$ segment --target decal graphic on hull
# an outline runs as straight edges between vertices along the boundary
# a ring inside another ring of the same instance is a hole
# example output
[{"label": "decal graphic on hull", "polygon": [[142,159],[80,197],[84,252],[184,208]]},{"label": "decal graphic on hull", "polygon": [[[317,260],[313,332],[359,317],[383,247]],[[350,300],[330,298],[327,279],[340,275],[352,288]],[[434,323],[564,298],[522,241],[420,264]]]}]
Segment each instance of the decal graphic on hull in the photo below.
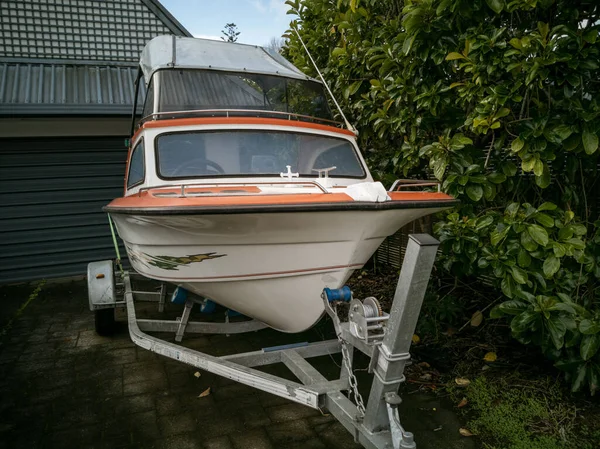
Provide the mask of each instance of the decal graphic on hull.
[{"label": "decal graphic on hull", "polygon": [[152,255],[147,253],[134,251],[130,246],[126,245],[128,252],[128,256],[133,264],[139,264],[149,268],[150,265],[165,270],[177,270],[182,266],[186,266],[191,264],[206,261],[204,260],[214,259],[226,256],[228,254],[218,254],[215,252],[204,253],[184,256],[160,256]]},{"label": "decal graphic on hull", "polygon": [[226,254],[216,254],[214,251],[209,253],[197,254],[178,257],[170,256],[153,256],[145,253],[143,254],[149,258],[148,263],[158,268],[166,270],[178,270],[180,266],[184,266],[193,263],[202,262],[206,260],[218,258],[226,256]]}]

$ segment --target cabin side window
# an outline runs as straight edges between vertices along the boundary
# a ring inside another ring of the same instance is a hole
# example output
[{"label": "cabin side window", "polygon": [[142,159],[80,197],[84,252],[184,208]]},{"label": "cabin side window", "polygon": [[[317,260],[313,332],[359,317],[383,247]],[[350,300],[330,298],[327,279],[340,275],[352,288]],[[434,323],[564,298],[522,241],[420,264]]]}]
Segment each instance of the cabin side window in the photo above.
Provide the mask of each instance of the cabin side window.
[{"label": "cabin side window", "polygon": [[144,158],[144,149],[143,140],[141,140],[135,147],[132,153],[129,166],[129,170],[127,180],[127,189],[131,188],[143,182],[145,177]]},{"label": "cabin side window", "polygon": [[154,112],[153,107],[154,109],[154,90],[153,83],[154,77],[152,77],[148,86],[145,100],[142,115],[142,117],[146,117],[150,115]]}]

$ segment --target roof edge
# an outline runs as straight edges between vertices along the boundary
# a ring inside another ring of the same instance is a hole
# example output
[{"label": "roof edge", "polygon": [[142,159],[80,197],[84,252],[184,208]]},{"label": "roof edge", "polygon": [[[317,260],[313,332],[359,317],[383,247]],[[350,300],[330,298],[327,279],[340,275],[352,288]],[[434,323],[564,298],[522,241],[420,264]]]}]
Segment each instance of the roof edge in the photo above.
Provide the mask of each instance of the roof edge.
[{"label": "roof edge", "polygon": [[189,37],[193,37],[191,33],[163,6],[159,0],[141,0],[173,33],[177,35]]},{"label": "roof edge", "polygon": [[136,62],[101,60],[87,60],[55,58],[51,59],[43,58],[13,57],[0,57],[0,64],[12,64],[57,65],[82,66],[101,66],[136,68],[140,65]]}]

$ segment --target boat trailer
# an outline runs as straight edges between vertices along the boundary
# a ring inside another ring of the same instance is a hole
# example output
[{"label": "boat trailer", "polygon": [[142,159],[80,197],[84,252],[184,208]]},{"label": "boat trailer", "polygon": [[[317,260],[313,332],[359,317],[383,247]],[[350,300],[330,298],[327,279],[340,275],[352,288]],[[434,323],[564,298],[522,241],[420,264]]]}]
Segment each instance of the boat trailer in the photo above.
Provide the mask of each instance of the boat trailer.
[{"label": "boat trailer", "polygon": [[[175,320],[137,319],[134,301],[158,301],[159,312],[163,312],[166,296],[166,285],[162,283],[160,291],[133,291],[131,279],[138,274],[114,269],[114,261],[91,262],[88,267],[88,288],[90,308],[95,314],[96,330],[100,333],[107,333],[114,324],[114,308],[126,306],[129,331],[132,341],[142,348],[252,387],[331,414],[352,434],[357,442],[370,449],[416,449],[413,435],[402,427],[397,408],[401,401],[398,392],[399,385],[405,380],[404,369],[410,358],[409,350],[439,244],[437,240],[427,234],[412,234],[409,239],[393,302],[389,314],[383,312],[375,298],[367,298],[363,301],[353,298],[348,287],[334,290],[324,289],[322,296],[326,311],[333,321],[337,339],[306,344],[284,346],[218,357],[199,352],[149,335],[144,332],[175,332],[175,341],[180,343],[185,333],[232,334],[259,330],[267,326],[256,320],[218,323],[189,321],[191,309],[199,301],[192,298],[186,298],[183,316]],[[368,372],[375,375],[366,405],[358,390],[352,367],[355,348],[370,357]],[[343,361],[339,378],[330,382],[306,360],[310,358],[341,352]],[[282,362],[301,382],[296,382],[262,372],[253,368]],[[349,303],[347,322],[341,320],[336,310],[345,303]]]}]

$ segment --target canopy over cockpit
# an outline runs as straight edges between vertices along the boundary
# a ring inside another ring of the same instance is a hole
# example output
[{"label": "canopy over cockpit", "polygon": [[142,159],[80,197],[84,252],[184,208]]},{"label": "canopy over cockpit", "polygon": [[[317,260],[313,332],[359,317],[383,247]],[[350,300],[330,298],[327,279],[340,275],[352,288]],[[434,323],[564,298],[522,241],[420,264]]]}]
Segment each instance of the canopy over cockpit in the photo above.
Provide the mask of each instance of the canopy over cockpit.
[{"label": "canopy over cockpit", "polygon": [[140,61],[140,66],[143,72],[146,84],[149,84],[152,75],[155,71],[166,68],[193,69],[207,69],[213,71],[243,72],[284,77],[319,82],[307,76],[276,52],[269,49],[258,46],[203,39],[164,35],[152,39],[143,50]]},{"label": "canopy over cockpit", "polygon": [[224,111],[238,115],[249,115],[261,110],[263,114],[284,114],[310,117],[323,120],[331,120],[332,116],[328,106],[323,84],[319,81],[307,76],[276,52],[258,46],[174,36],[159,36],[150,41],[143,50],[140,62],[140,69],[147,87],[143,116],[156,119],[220,113]]}]

